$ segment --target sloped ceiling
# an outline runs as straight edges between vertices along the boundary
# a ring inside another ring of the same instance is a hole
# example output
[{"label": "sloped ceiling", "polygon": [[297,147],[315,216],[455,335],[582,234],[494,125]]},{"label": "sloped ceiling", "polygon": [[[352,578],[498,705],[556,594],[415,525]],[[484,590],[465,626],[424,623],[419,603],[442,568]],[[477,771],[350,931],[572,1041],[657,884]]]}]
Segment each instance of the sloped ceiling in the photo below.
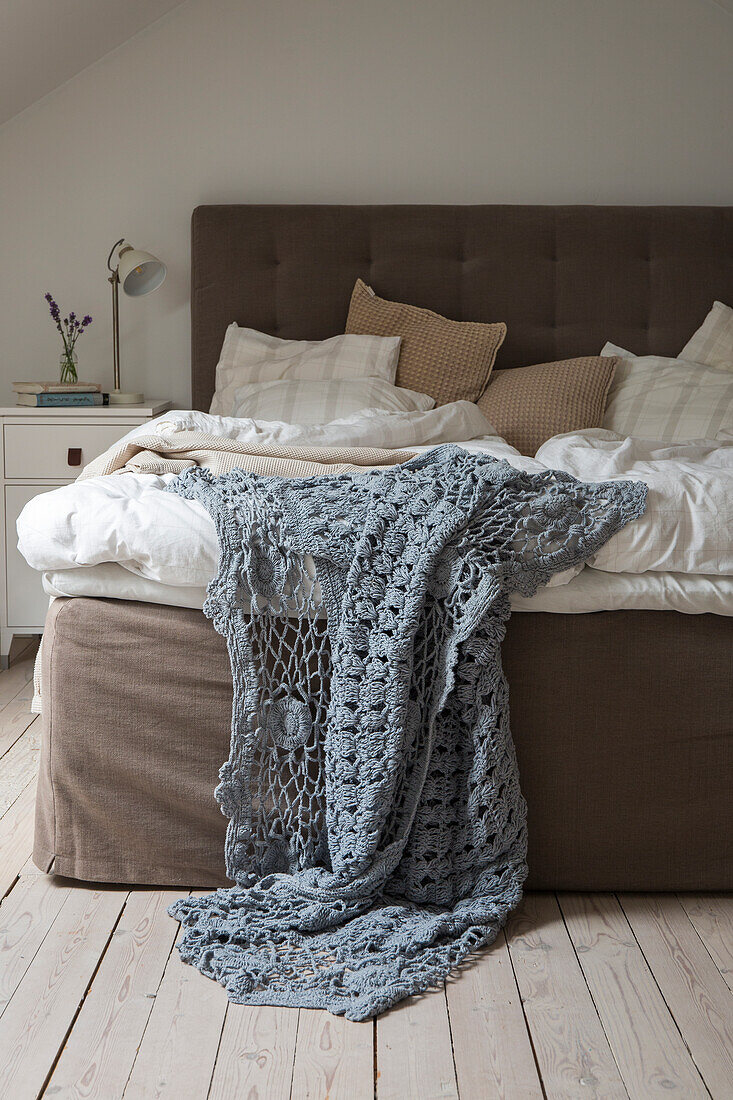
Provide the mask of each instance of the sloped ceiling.
[{"label": "sloped ceiling", "polygon": [[0,0],[0,125],[65,82],[172,9],[178,6],[183,0]]}]

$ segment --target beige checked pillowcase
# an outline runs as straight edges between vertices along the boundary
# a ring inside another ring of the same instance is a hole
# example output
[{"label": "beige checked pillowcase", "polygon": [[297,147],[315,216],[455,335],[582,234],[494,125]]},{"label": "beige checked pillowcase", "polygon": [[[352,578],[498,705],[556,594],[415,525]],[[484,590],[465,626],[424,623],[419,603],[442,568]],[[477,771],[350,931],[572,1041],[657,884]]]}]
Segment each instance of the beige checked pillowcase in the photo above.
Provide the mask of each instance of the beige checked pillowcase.
[{"label": "beige checked pillowcase", "polygon": [[506,326],[502,323],[461,322],[450,320],[428,309],[386,300],[376,295],[360,278],[353,289],[346,327],[346,333],[402,337],[396,377],[396,385],[428,394],[434,398],[437,406],[460,400],[476,402],[484,390],[495,360],[496,354],[506,335]]},{"label": "beige checked pillowcase", "polygon": [[610,391],[602,426],[622,436],[649,440],[682,441],[714,438],[733,432],[733,373],[686,360],[651,355],[638,357],[608,342],[602,349],[602,355],[620,357]]},{"label": "beige checked pillowcase", "polygon": [[235,390],[233,416],[262,421],[307,425],[324,424],[350,416],[367,409],[392,413],[426,411],[434,407],[433,399],[427,395],[394,386],[381,378],[366,378],[359,381],[349,379],[307,380],[287,379],[246,384]]},{"label": "beige checked pillowcase", "polygon": [[719,301],[715,301],[711,309],[700,328],[696,331],[679,354],[678,358],[728,371],[733,371],[733,309]]},{"label": "beige checked pillowcase", "polygon": [[495,371],[485,392],[477,404],[499,435],[523,454],[534,456],[541,445],[553,436],[573,431],[601,426],[607,398],[618,360],[612,356],[591,356],[504,370]]},{"label": "beige checked pillowcase", "polygon": [[232,323],[226,331],[216,371],[215,393],[209,410],[212,414],[233,416],[237,389],[243,385],[281,380],[348,380],[381,379],[388,383],[394,383],[400,342],[398,337],[386,339],[376,335],[338,335],[322,341],[286,340]]}]

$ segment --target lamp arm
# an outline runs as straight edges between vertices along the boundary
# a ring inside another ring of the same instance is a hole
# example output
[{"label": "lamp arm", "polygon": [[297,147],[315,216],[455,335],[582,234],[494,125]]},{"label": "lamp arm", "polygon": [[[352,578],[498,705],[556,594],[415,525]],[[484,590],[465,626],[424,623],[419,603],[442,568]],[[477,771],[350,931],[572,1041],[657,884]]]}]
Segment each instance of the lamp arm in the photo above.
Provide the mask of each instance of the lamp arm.
[{"label": "lamp arm", "polygon": [[108,270],[112,271],[116,270],[111,266],[110,262],[114,252],[118,247],[118,246],[124,243],[125,238],[120,238],[112,247],[108,256],[107,260],[107,264]]},{"label": "lamp arm", "polygon": [[118,270],[115,268],[108,280],[112,288],[112,323],[113,345],[113,383],[115,392],[120,390],[120,361],[119,338],[119,279]]}]

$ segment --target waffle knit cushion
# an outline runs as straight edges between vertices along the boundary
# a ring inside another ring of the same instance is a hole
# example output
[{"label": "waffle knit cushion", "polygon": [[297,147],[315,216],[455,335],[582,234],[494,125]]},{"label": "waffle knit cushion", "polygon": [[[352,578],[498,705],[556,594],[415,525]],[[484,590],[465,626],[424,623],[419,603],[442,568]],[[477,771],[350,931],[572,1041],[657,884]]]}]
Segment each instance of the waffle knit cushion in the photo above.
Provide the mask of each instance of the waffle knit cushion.
[{"label": "waffle knit cushion", "polygon": [[359,278],[353,290],[345,332],[352,334],[387,336],[401,336],[401,342],[396,381],[396,385],[428,394],[434,398],[437,406],[460,400],[476,402],[484,390],[493,366],[496,354],[506,335],[506,325],[502,323],[461,322],[450,320],[428,309],[386,300],[378,296]]},{"label": "waffle knit cushion", "polygon": [[589,356],[495,372],[486,390],[477,404],[499,434],[523,454],[533,456],[544,442],[556,435],[602,425],[608,395],[618,360],[616,356]]}]

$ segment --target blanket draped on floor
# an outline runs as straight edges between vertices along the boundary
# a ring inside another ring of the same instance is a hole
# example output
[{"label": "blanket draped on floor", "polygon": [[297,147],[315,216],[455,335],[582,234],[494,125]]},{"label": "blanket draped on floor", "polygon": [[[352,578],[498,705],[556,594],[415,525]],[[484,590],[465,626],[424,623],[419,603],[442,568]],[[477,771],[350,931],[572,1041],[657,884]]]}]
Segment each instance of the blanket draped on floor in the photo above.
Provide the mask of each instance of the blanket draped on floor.
[{"label": "blanket draped on floor", "polygon": [[[168,489],[203,503],[216,522],[221,552],[219,572],[209,588],[205,611],[228,643],[234,686],[231,752],[215,794],[227,818],[226,866],[235,886],[177,902],[169,911],[186,926],[179,947],[183,958],[223,984],[234,1002],[323,1008],[359,1021],[439,982],[470,952],[491,941],[519,899],[526,874],[526,818],[509,727],[508,692],[499,657],[513,589],[530,596],[555,573],[583,560],[644,509],[646,486],[628,482],[586,485],[561,472],[527,475],[498,460],[445,446],[388,469],[297,479],[266,477],[236,469],[218,478],[201,467],[186,471]],[[315,578],[301,567],[306,554],[315,562]]]}]

